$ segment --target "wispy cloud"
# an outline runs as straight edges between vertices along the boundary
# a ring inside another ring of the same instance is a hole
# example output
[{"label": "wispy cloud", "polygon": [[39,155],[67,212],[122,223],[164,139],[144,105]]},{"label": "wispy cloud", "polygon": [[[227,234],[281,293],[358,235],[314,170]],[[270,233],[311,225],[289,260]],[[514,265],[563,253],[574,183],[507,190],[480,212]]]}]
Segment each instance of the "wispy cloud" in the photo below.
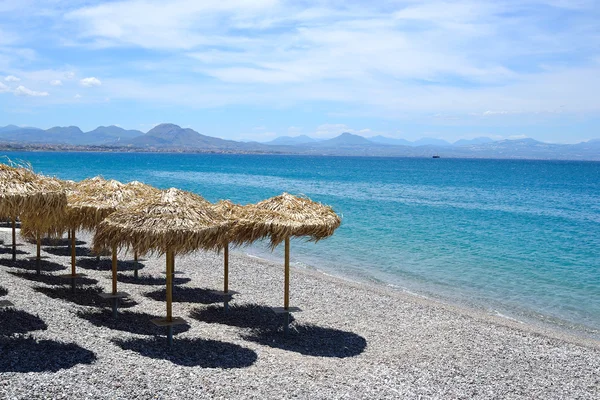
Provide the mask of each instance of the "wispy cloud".
[{"label": "wispy cloud", "polygon": [[[0,74],[19,78],[23,87],[34,87],[41,93],[53,92],[43,100],[49,104],[100,102],[109,97],[114,105],[124,101],[151,108],[186,107],[190,110],[231,107],[247,118],[253,106],[271,110],[305,110],[310,122],[300,120],[283,122],[278,129],[285,133],[289,124],[302,124],[306,133],[316,130],[327,136],[340,130],[322,122],[336,120],[346,127],[367,126],[377,130],[368,119],[403,120],[426,120],[437,125],[453,125],[477,120],[479,124],[512,122],[526,115],[544,115],[549,113],[600,115],[600,68],[598,20],[600,13],[594,0],[509,0],[487,1],[469,0],[420,2],[412,0],[369,2],[259,0],[205,1],[174,0],[167,6],[159,0],[121,0],[98,4],[88,1],[22,2],[6,0],[0,6]],[[17,82],[6,81],[4,92],[14,92]],[[245,133],[263,122],[249,121]],[[75,102],[78,91],[85,95],[85,102]],[[142,120],[152,120],[155,116],[142,115]],[[27,21],[28,30],[21,29],[22,21]]]},{"label": "wispy cloud", "polygon": [[80,84],[85,87],[95,87],[100,86],[103,84],[102,83],[98,78],[94,77],[87,77],[89,78],[84,78],[80,80]]},{"label": "wispy cloud", "polygon": [[7,82],[19,82],[21,79],[15,76],[11,75],[7,76],[3,79]]},{"label": "wispy cloud", "polygon": [[16,96],[21,96],[44,97],[49,95],[49,93],[44,91],[35,91],[27,88],[21,85],[16,88],[13,92]]}]

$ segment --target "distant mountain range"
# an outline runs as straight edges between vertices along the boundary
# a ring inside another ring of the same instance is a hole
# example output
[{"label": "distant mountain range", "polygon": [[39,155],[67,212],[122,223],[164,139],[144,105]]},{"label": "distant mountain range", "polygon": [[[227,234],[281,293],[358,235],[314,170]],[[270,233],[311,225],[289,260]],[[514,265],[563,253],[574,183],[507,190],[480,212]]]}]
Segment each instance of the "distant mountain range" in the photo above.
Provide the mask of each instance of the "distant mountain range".
[{"label": "distant mountain range", "polygon": [[421,157],[430,157],[435,153],[441,157],[490,158],[510,158],[595,160],[600,161],[600,138],[576,144],[549,144],[530,139],[495,141],[489,138],[481,137],[469,140],[460,140],[454,143],[434,138],[424,138],[413,142],[381,136],[367,138],[347,132],[331,139],[321,140],[304,135],[294,137],[284,136],[265,143],[226,140],[201,134],[189,128],[182,128],[178,125],[165,123],[158,125],[146,133],[135,130],[126,130],[116,126],[102,126],[86,133],[76,126],[56,127],[44,130],[38,128],[9,125],[0,128],[0,148],[26,150],[32,149],[61,150],[126,151],[245,153],[323,155]]}]

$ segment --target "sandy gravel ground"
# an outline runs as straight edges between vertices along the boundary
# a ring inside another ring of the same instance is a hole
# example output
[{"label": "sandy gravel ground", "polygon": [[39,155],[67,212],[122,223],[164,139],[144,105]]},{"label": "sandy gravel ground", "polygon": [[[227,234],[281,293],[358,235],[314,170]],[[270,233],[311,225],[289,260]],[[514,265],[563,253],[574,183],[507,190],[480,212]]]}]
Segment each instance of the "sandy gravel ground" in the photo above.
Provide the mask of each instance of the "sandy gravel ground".
[{"label": "sandy gravel ground", "polygon": [[[600,399],[600,342],[579,339],[445,305],[388,289],[354,283],[308,270],[292,269],[291,303],[304,309],[295,315],[288,338],[282,337],[282,318],[268,308],[282,305],[283,275],[282,266],[232,252],[230,263],[230,289],[241,292],[231,299],[229,314],[223,312],[222,299],[209,291],[222,288],[222,255],[203,253],[176,259],[174,316],[184,317],[189,324],[177,327],[173,349],[166,346],[165,329],[155,327],[148,320],[164,316],[164,257],[145,260],[138,280],[133,278],[132,263],[121,262],[119,289],[130,293],[130,299],[123,303],[116,320],[111,317],[110,304],[97,295],[110,290],[110,260],[104,257],[99,263],[89,252],[86,236],[78,246],[78,271],[87,274],[73,295],[68,282],[57,276],[67,271],[70,260],[65,242],[45,243],[42,276],[35,275],[35,263],[25,259],[36,252],[32,244],[20,246],[17,263],[11,261],[10,248],[0,247],[0,300],[10,300],[16,306],[0,310],[0,399],[76,398],[104,399],[299,398],[303,399],[478,398],[585,398]],[[10,232],[3,227],[0,236],[8,244]],[[122,253],[123,261],[132,258]]]}]

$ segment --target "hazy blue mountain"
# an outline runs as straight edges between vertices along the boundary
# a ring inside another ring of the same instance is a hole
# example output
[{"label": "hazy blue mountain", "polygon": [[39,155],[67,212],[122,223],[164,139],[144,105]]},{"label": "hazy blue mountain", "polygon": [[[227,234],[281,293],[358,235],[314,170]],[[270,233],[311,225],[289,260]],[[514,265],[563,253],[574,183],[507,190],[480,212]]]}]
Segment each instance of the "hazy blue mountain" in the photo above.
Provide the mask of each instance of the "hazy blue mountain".
[{"label": "hazy blue mountain", "polygon": [[90,143],[95,142],[99,142],[118,141],[130,139],[143,135],[144,133],[138,130],[126,130],[116,126],[113,125],[109,126],[100,126],[93,130],[85,133],[86,137],[89,137]]},{"label": "hazy blue mountain", "polygon": [[425,137],[427,138],[422,138],[412,143],[413,146],[452,146],[452,144],[446,141],[441,139],[431,138]]},{"label": "hazy blue mountain", "polygon": [[218,151],[221,150],[259,150],[268,146],[256,143],[244,143],[203,135],[189,128],[182,128],[177,125],[169,123],[165,123],[156,126],[145,134],[128,140],[122,141],[121,144],[135,147],[172,148],[189,148]]},{"label": "hazy blue mountain", "polygon": [[84,133],[77,127],[72,126],[70,127],[54,127],[47,130],[43,130],[36,128],[20,128],[16,130],[12,130],[7,132],[2,132],[0,135],[1,140],[9,142],[35,143],[56,144],[72,144],[77,142],[78,137]]},{"label": "hazy blue mountain", "polygon": [[486,137],[476,137],[478,138],[468,139],[461,139],[453,143],[454,146],[465,146],[481,144],[494,142],[494,140],[490,138]]},{"label": "hazy blue mountain", "polygon": [[19,126],[13,125],[6,125],[8,126],[0,127],[0,133],[5,132],[10,132],[21,129]]},{"label": "hazy blue mountain", "polygon": [[282,136],[270,141],[264,143],[266,144],[271,145],[293,145],[311,143],[317,142],[317,139],[312,138],[306,135],[300,135],[295,137],[287,136]]},{"label": "hazy blue mountain", "polygon": [[300,154],[323,155],[385,156],[406,157],[430,157],[434,154],[438,154],[442,157],[522,158],[534,159],[600,160],[600,138],[576,144],[549,144],[530,139],[491,141],[486,138],[478,138],[470,141],[456,142],[461,144],[453,145],[438,139],[423,139],[410,145],[390,145],[390,143],[377,143],[360,136],[346,132],[332,139],[291,145],[264,144],[255,142],[239,142],[203,135],[191,129],[185,129],[173,124],[161,124],[144,134],[139,131],[123,129],[115,126],[103,127],[84,133],[77,127],[55,127],[45,130],[30,127],[24,128],[11,125],[0,128],[0,145],[27,146],[34,149],[45,145],[74,146],[107,145],[113,147],[124,147],[149,151],[200,151],[219,152]]},{"label": "hazy blue mountain", "polygon": [[359,135],[352,134],[347,132],[344,132],[338,136],[330,139],[315,143],[314,145],[320,147],[328,147],[351,146],[377,146],[377,144],[372,142],[365,138]]},{"label": "hazy blue mountain", "polygon": [[377,136],[370,137],[367,139],[372,142],[382,144],[397,145],[401,145],[410,146],[415,145],[411,142],[405,139],[398,139],[386,137],[381,135],[377,135]]}]

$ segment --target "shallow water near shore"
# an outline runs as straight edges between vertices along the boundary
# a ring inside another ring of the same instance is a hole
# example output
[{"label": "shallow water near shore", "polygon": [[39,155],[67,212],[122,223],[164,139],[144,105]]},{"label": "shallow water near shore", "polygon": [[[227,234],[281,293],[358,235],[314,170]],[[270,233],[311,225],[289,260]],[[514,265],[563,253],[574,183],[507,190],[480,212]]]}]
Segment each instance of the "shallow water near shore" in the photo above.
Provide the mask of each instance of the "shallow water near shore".
[{"label": "shallow water near shore", "polygon": [[[15,153],[5,153],[10,159],[30,161],[36,171],[66,179],[81,179],[97,175],[124,181],[138,180],[163,188],[174,186],[199,193],[210,201],[226,198],[242,203],[255,202],[285,191],[296,194],[305,194],[315,200],[330,205],[343,216],[343,223],[334,236],[317,244],[295,240],[292,244],[292,262],[351,279],[374,282],[473,307],[510,318],[542,323],[600,339],[600,163],[554,161],[379,158],[227,155],[108,153]],[[272,253],[265,246],[255,245],[243,251],[274,260],[280,257],[281,248]]]}]

